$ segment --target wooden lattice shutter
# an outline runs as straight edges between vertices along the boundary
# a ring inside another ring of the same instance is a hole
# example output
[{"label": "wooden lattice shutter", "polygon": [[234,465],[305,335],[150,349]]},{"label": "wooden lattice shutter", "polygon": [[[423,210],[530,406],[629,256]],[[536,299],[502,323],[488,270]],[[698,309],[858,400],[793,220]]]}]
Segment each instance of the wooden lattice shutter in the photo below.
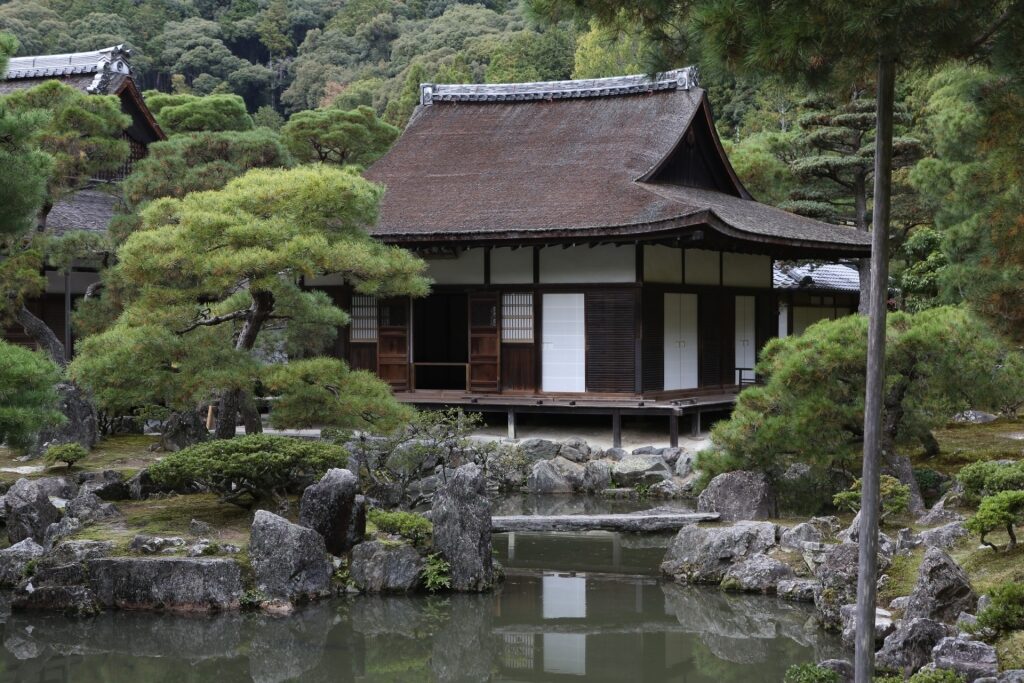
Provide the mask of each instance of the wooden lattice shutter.
[{"label": "wooden lattice shutter", "polygon": [[596,392],[635,392],[636,295],[633,289],[594,291],[585,293],[586,373],[586,390]]}]

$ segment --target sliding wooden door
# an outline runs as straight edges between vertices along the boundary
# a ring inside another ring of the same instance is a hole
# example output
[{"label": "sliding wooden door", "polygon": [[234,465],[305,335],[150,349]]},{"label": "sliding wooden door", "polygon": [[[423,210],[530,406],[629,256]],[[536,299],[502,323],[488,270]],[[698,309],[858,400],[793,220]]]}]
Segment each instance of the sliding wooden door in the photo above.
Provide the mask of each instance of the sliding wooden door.
[{"label": "sliding wooden door", "polygon": [[378,303],[378,376],[390,385],[394,391],[406,391],[410,389],[409,340],[409,301],[405,299],[385,299]]},{"label": "sliding wooden door", "polygon": [[469,296],[469,349],[468,390],[476,392],[495,392],[499,391],[500,373],[500,300],[498,292],[475,292]]}]

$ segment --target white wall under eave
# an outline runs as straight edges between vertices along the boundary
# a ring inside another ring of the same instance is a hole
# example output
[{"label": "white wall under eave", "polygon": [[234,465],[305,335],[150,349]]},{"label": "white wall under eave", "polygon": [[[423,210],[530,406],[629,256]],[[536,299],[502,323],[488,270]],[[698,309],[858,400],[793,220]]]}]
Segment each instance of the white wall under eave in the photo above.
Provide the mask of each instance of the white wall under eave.
[{"label": "white wall under eave", "polygon": [[492,248],[491,255],[491,283],[496,284],[528,284],[533,282],[533,247],[514,249],[506,247]]},{"label": "white wall under eave", "polygon": [[680,248],[661,245],[644,245],[644,281],[655,283],[681,284],[683,276],[683,257]]},{"label": "white wall under eave", "polygon": [[636,281],[636,259],[634,246],[599,245],[594,247],[586,246],[573,246],[565,249],[559,246],[546,247],[540,250],[540,283],[623,283]]},{"label": "white wall under eave", "polygon": [[427,265],[426,276],[434,280],[435,284],[484,284],[484,248],[472,248],[460,251],[455,258],[423,258]]},{"label": "white wall under eave", "polygon": [[724,252],[722,256],[723,274],[723,286],[767,288],[772,287],[772,262],[770,256],[765,255]]},{"label": "white wall under eave", "polygon": [[721,285],[720,264],[720,253],[715,251],[696,249],[687,249],[685,253],[685,284],[700,285]]}]

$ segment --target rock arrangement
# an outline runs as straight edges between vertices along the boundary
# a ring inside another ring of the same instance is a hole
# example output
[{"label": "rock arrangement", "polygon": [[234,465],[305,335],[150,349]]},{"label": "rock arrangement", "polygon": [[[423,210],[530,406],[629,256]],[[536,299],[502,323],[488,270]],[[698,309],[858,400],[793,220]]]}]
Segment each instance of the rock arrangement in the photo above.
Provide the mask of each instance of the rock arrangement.
[{"label": "rock arrangement", "polygon": [[521,477],[525,482],[524,491],[534,494],[605,493],[609,495],[624,495],[641,492],[652,497],[673,498],[687,495],[692,492],[697,476],[693,469],[694,454],[682,448],[641,447],[629,452],[619,448],[603,450],[591,448],[583,439],[570,439],[558,442],[541,439],[525,439],[518,445],[517,450],[521,457]]},{"label": "rock arrangement", "polygon": [[257,510],[252,523],[248,551],[251,573],[243,571],[239,546],[211,542],[211,525],[193,518],[188,528],[192,538],[137,535],[127,544],[127,555],[111,541],[65,540],[85,524],[118,519],[122,515],[113,501],[151,495],[140,475],[126,482],[117,472],[84,473],[75,481],[61,476],[18,480],[0,500],[0,508],[12,546],[0,551],[0,586],[13,588],[13,610],[49,610],[74,615],[91,615],[106,609],[196,611],[231,610],[257,605],[272,613],[290,612],[294,606],[347,591],[374,592],[409,592],[422,587],[429,554],[446,564],[451,591],[481,592],[493,588],[501,576],[492,559],[490,505],[485,478],[479,466],[469,464],[447,472],[437,490],[433,524],[433,547],[424,548],[387,533],[366,541],[366,500],[358,492],[358,480],[349,470],[333,469],[303,491],[298,524],[266,510]]},{"label": "rock arrangement", "polygon": [[[682,528],[670,544],[661,567],[663,575],[677,582],[718,585],[722,590],[774,594],[786,600],[814,602],[818,622],[826,628],[840,632],[851,647],[857,625],[855,613],[859,519],[841,531],[837,518],[821,517],[787,528],[768,521],[740,520],[729,526],[704,527],[693,525]],[[958,629],[973,620],[980,603],[966,574],[946,551],[965,533],[962,522],[943,514],[936,515],[942,526],[916,533],[904,528],[895,540],[880,532],[878,566],[880,576],[889,566],[896,555],[922,545],[927,547],[911,594],[895,599],[888,609],[876,609],[875,639],[877,668],[909,675],[921,669],[948,669],[964,677],[965,681],[991,683],[1024,680],[1024,671],[999,673],[995,648]],[[764,514],[768,500],[763,483],[746,473],[731,473],[712,480],[703,506],[727,515]],[[852,668],[847,662],[833,661],[821,664],[839,672],[842,680],[852,680]],[[726,497],[727,489],[739,498]]]}]

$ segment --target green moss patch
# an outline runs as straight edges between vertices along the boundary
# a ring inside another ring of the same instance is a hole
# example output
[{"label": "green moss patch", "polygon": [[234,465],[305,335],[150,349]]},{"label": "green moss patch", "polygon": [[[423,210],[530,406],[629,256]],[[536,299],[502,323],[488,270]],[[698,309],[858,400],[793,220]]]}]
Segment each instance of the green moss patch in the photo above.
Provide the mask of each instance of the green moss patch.
[{"label": "green moss patch", "polygon": [[932,458],[924,457],[923,453],[916,454],[913,458],[915,465],[932,468],[952,476],[963,466],[977,461],[1021,458],[1024,450],[1024,439],[1018,437],[1024,436],[1024,420],[1000,419],[988,424],[953,424],[933,432],[940,445],[940,454]]}]

